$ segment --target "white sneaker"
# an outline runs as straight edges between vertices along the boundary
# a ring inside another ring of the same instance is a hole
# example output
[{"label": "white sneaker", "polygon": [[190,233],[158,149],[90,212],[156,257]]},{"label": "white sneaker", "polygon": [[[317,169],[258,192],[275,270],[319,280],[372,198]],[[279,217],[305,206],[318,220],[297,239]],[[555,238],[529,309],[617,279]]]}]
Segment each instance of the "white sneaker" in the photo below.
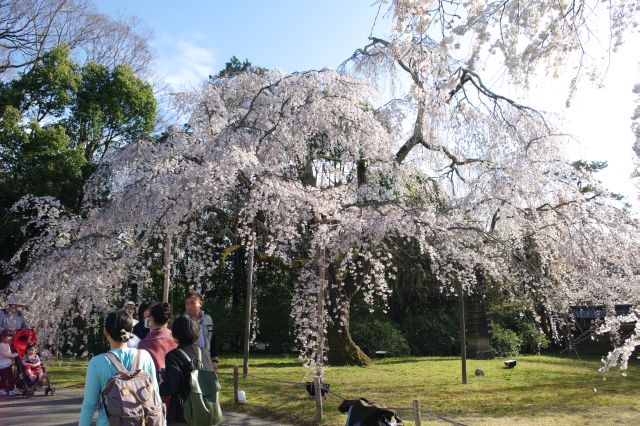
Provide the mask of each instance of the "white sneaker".
[{"label": "white sneaker", "polygon": [[0,396],[6,396],[7,394],[7,393],[4,389],[0,389]]},{"label": "white sneaker", "polygon": [[14,390],[9,391],[9,396],[15,396],[21,394],[19,393],[21,392],[16,389],[12,389]]}]

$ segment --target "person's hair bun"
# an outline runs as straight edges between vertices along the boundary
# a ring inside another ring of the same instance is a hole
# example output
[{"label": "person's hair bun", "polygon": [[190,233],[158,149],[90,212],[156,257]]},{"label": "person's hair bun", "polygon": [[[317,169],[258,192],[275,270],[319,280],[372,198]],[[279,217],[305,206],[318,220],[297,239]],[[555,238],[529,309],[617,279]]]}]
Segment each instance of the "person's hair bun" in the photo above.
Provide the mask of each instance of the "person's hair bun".
[{"label": "person's hair bun", "polygon": [[171,310],[171,305],[167,303],[158,303],[151,307],[150,311],[150,315],[153,319],[154,323],[158,325],[162,325],[166,324],[170,321],[172,317]]},{"label": "person's hair bun", "polygon": [[105,329],[112,339],[118,341],[125,342],[130,339],[130,334],[133,328],[133,322],[130,316],[124,310],[117,310],[109,313],[105,319],[104,325]]}]

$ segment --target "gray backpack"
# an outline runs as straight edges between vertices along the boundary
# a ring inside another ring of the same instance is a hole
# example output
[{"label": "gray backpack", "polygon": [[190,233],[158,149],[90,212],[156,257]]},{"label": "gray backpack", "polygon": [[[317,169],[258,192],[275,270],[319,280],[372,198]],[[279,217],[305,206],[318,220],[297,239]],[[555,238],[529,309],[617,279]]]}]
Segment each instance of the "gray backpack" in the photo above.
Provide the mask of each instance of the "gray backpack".
[{"label": "gray backpack", "polygon": [[146,372],[139,369],[139,358],[142,350],[137,350],[132,366],[131,371],[127,371],[115,355],[109,351],[105,355],[114,365],[118,371],[107,383],[101,394],[101,402],[105,409],[110,426],[163,426],[165,422],[162,402],[154,390],[152,379]]}]

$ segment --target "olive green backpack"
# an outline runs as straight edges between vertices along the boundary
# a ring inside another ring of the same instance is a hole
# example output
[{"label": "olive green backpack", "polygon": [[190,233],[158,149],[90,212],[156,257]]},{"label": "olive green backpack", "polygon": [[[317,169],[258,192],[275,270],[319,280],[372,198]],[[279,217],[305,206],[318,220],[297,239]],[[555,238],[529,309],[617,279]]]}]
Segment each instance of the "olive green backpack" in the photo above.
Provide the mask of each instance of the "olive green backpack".
[{"label": "olive green backpack", "polygon": [[197,362],[195,366],[189,356],[183,350],[178,348],[178,350],[192,367],[189,379],[190,386],[190,390],[185,399],[179,397],[183,410],[183,415],[186,422],[189,426],[209,426],[219,424],[223,419],[219,398],[220,384],[217,376],[215,372],[202,369],[201,349],[197,346],[198,352]]}]

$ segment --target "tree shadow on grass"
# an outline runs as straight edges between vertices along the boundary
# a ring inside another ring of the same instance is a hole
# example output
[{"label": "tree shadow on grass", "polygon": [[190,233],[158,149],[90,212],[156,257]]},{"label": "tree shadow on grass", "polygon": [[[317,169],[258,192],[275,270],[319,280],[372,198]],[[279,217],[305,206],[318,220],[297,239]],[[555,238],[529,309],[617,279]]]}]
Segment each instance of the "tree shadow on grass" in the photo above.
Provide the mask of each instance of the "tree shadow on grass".
[{"label": "tree shadow on grass", "polygon": [[258,363],[251,365],[251,361],[249,367],[249,374],[251,374],[251,368],[281,368],[302,367],[303,365],[300,361],[293,361],[279,362],[266,362]]},{"label": "tree shadow on grass", "polygon": [[460,357],[450,357],[444,358],[398,358],[392,359],[376,358],[372,359],[375,365],[391,365],[395,364],[418,363],[426,363],[452,361],[460,361]]}]

